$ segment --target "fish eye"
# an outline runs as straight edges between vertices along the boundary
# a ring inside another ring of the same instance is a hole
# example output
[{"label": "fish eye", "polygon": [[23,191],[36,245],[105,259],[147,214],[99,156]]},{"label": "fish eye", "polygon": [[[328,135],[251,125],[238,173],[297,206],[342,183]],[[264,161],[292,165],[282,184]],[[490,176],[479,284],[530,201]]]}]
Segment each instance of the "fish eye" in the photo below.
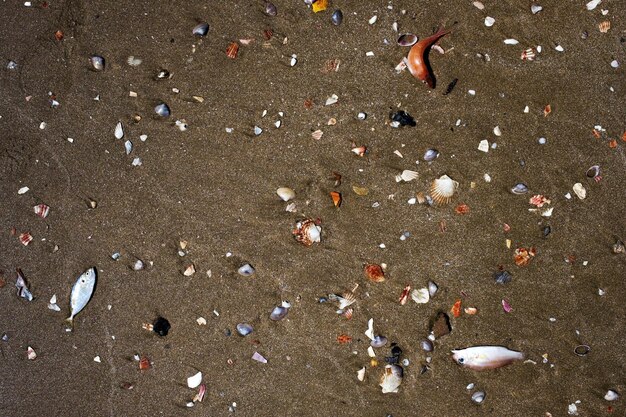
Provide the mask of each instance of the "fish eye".
[{"label": "fish eye", "polygon": [[458,359],[458,363],[461,364],[463,364],[465,360],[465,359],[461,357],[461,358]]}]

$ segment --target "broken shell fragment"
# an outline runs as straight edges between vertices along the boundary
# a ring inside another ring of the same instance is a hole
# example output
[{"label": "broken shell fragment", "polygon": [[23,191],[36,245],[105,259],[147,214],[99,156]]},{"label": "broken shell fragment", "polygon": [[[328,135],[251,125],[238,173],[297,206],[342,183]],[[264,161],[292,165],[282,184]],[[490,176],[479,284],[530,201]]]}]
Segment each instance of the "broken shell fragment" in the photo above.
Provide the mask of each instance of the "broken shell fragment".
[{"label": "broken shell fragment", "polygon": [[401,181],[408,182],[418,178],[418,174],[416,171],[408,170],[403,170],[401,174],[396,175],[395,179],[397,183]]},{"label": "broken shell fragment", "polygon": [[366,367],[364,366],[358,371],[357,372],[357,379],[362,382],[363,380],[364,382]]},{"label": "broken shell fragment", "polygon": [[19,268],[15,270],[17,274],[16,281],[17,295],[27,300],[28,301],[32,301],[34,297],[33,296],[28,287],[28,284],[23,276],[22,272]]},{"label": "broken shell fragment", "polygon": [[340,9],[336,9],[331,16],[331,22],[336,26],[340,25],[342,23],[343,19],[343,14],[341,10]]},{"label": "broken shell fragment", "polygon": [[520,195],[524,194],[528,192],[528,187],[523,183],[519,183],[510,189],[511,193],[518,195]]},{"label": "broken shell fragment", "polygon": [[322,229],[321,226],[316,225],[312,219],[306,219],[296,223],[296,229],[294,229],[292,233],[293,233],[297,241],[301,243],[306,246],[310,246],[314,243],[319,243],[321,240],[321,233]]},{"label": "broken shell fragment", "polygon": [[380,379],[379,384],[382,389],[382,393],[397,393],[402,381],[403,375],[403,368],[398,365],[393,364],[391,365],[386,365],[383,374]]},{"label": "broken shell fragment", "polygon": [[428,291],[430,298],[434,297],[435,295],[438,291],[438,285],[433,281],[428,281]]},{"label": "broken shell fragment", "polygon": [[37,355],[33,348],[30,346],[28,346],[27,349],[27,359],[32,360],[36,359]]},{"label": "broken shell fragment", "polygon": [[425,339],[420,342],[420,346],[423,351],[427,352],[431,352],[434,350],[434,346],[431,340]]},{"label": "broken shell fragment", "polygon": [[265,5],[265,14],[269,16],[273,17],[277,15],[277,10],[276,6],[272,3],[271,2],[267,2]]},{"label": "broken shell fragment", "polygon": [[367,264],[364,270],[365,274],[370,281],[379,283],[385,281],[384,273],[383,269],[380,265],[374,264]]},{"label": "broken shell fragment", "polygon": [[26,246],[33,240],[33,236],[29,233],[31,232],[24,232],[19,235],[19,239],[21,243],[25,246]]},{"label": "broken shell fragment", "polygon": [[536,14],[540,12],[543,8],[542,6],[536,4],[532,4],[531,6],[531,10],[532,14]]},{"label": "broken shell fragment", "polygon": [[440,155],[439,151],[433,148],[431,148],[426,151],[423,157],[424,160],[428,162],[430,162],[436,159]]},{"label": "broken shell fragment", "polygon": [[589,178],[594,178],[594,179],[600,175],[600,166],[598,165],[593,165],[595,166],[591,166],[586,172],[586,176]]},{"label": "broken shell fragment", "polygon": [[624,243],[620,240],[617,240],[615,244],[613,244],[612,249],[613,253],[617,254],[622,253],[626,253],[626,247]]},{"label": "broken shell fragment", "polygon": [[263,363],[267,363],[267,359],[257,352],[254,352],[252,359],[258,362]]},{"label": "broken shell fragment", "polygon": [[434,180],[431,185],[430,191],[433,199],[436,203],[441,204],[447,204],[451,199],[459,185],[459,183],[453,180],[446,175],[444,175],[439,178]]},{"label": "broken shell fragment", "polygon": [[524,60],[532,61],[534,60],[536,56],[535,52],[533,48],[528,48],[524,50],[521,55],[521,59]]},{"label": "broken shell fragment", "polygon": [[619,396],[618,392],[614,391],[616,390],[609,389],[605,395],[604,398],[606,401],[614,401],[618,400]]},{"label": "broken shell fragment", "polygon": [[226,50],[226,54],[229,58],[234,59],[237,57],[238,52],[239,48],[239,44],[236,42],[231,42],[227,48]]},{"label": "broken shell fragment", "polygon": [[493,276],[496,283],[501,284],[505,284],[509,283],[512,279],[512,278],[511,274],[507,271],[499,271],[493,274]]},{"label": "broken shell fragment", "polygon": [[382,336],[375,336],[373,340],[371,340],[370,345],[374,348],[378,348],[383,347],[387,344],[388,340],[386,337]]},{"label": "broken shell fragment", "polygon": [[155,112],[158,116],[166,118],[170,116],[171,112],[169,106],[165,103],[162,102],[155,106],[154,110]]},{"label": "broken shell fragment", "polygon": [[46,218],[48,216],[50,207],[45,204],[40,204],[33,207],[34,211],[36,215],[42,218]]},{"label": "broken shell fragment", "polygon": [[105,59],[101,56],[97,55],[93,55],[89,57],[89,62],[93,71],[103,71],[105,68]]},{"label": "broken shell fragment", "polygon": [[573,187],[573,191],[574,191],[578,198],[582,200],[586,198],[586,190],[582,184],[580,183],[575,183]]},{"label": "broken shell fragment", "polygon": [[253,332],[253,327],[250,325],[246,323],[240,323],[236,325],[236,327],[238,334],[242,336],[246,336]]},{"label": "broken shell fragment", "polygon": [[347,291],[340,296],[336,296],[336,299],[339,303],[339,309],[342,310],[351,305],[356,301],[356,297],[353,292]]},{"label": "broken shell fragment", "polygon": [[191,276],[196,272],[194,264],[189,264],[185,269],[183,272],[183,275],[187,277]]},{"label": "broken shell fragment", "polygon": [[124,135],[123,127],[121,122],[122,121],[118,122],[115,128],[114,134],[116,139],[122,139]]},{"label": "broken shell fragment", "polygon": [[478,391],[474,393],[473,394],[471,398],[473,402],[477,404],[481,404],[484,400],[486,396],[486,394],[482,391]]},{"label": "broken shell fragment", "polygon": [[187,384],[189,388],[196,388],[201,384],[202,380],[202,374],[203,373],[199,372],[194,375],[190,377],[187,378]]},{"label": "broken shell fragment", "polygon": [[238,273],[243,276],[248,277],[254,275],[255,271],[254,267],[248,263],[247,263],[243,265],[238,269]]},{"label": "broken shell fragment", "polygon": [[295,198],[295,192],[293,189],[286,187],[281,187],[276,190],[277,195],[285,202]]},{"label": "broken shell fragment", "polygon": [[411,46],[415,44],[418,40],[418,37],[414,34],[410,33],[406,33],[399,36],[397,42],[399,46]]},{"label": "broken shell fragment", "polygon": [[195,26],[192,31],[193,35],[200,36],[198,37],[203,37],[207,35],[209,28],[209,24],[205,22],[202,22]]},{"label": "broken shell fragment", "polygon": [[419,304],[423,304],[428,303],[429,299],[430,299],[429,290],[426,288],[420,288],[422,289],[417,289],[412,292],[411,296],[414,301]]}]

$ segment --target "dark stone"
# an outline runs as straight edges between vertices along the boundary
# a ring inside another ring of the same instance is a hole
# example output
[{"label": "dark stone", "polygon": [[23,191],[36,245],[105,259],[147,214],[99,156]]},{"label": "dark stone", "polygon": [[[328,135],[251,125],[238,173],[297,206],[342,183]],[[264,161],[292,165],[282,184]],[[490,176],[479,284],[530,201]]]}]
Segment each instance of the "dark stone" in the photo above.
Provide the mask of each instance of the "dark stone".
[{"label": "dark stone", "polygon": [[153,331],[159,335],[160,336],[167,336],[168,333],[171,327],[171,326],[168,320],[162,317],[158,317],[154,322],[153,325]]}]

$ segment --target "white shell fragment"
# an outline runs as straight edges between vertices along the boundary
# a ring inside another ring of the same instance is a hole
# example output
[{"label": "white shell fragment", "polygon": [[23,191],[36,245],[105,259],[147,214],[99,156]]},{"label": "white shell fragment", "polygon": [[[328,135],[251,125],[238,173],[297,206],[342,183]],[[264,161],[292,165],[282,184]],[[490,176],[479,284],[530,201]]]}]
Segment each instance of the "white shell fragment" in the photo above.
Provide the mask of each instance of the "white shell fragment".
[{"label": "white shell fragment", "polygon": [[295,192],[293,189],[286,187],[281,187],[276,190],[277,195],[284,201],[289,201],[295,198]]},{"label": "white shell fragment", "polygon": [[433,281],[428,281],[428,291],[430,298],[434,297],[435,295],[438,291],[438,285]]},{"label": "white shell fragment", "polygon": [[604,398],[606,401],[615,401],[619,398],[619,394],[615,391],[611,389],[609,389],[605,395]]},{"label": "white shell fragment", "polygon": [[499,137],[503,135],[502,134],[501,130],[499,126],[495,126],[493,130],[494,135]]},{"label": "white shell fragment", "polygon": [[479,1],[474,1],[472,4],[477,8],[480,10],[484,10],[485,7],[483,3]]},{"label": "white shell fragment", "polygon": [[414,290],[411,294],[411,297],[415,302],[419,304],[423,304],[428,303],[428,302],[430,298],[430,292],[428,288],[420,288],[422,289],[418,289]]},{"label": "white shell fragment", "polygon": [[564,48],[559,44],[557,44],[554,49],[559,52],[564,52]]},{"label": "white shell fragment", "polygon": [[474,392],[471,398],[473,402],[477,404],[481,404],[484,400],[486,396],[485,392],[481,391]]},{"label": "white shell fragment", "polygon": [[185,269],[183,272],[183,275],[187,277],[192,276],[196,271],[194,264],[189,264]]},{"label": "white shell fragment", "polygon": [[57,298],[55,293],[51,298],[48,305],[48,309],[58,312],[61,310],[59,306],[55,303],[57,303]]},{"label": "white shell fragment", "polygon": [[536,4],[532,4],[531,7],[531,12],[532,14],[536,14],[540,12],[543,8],[542,6]]},{"label": "white shell fragment", "polygon": [[267,359],[257,352],[254,352],[252,359],[261,363],[267,363]]},{"label": "white shell fragment", "polygon": [[17,195],[22,195],[29,191],[29,187],[24,186],[19,189],[17,193],[19,194]]},{"label": "white shell fragment", "polygon": [[132,142],[130,140],[126,140],[124,145],[125,147],[125,151],[126,155],[128,155],[132,152],[133,146]]},{"label": "white shell fragment", "polygon": [[115,128],[114,134],[116,139],[122,139],[124,135],[124,133],[123,126],[121,122],[122,121],[118,122]]},{"label": "white shell fragment", "polygon": [[488,16],[486,18],[485,16],[484,22],[485,26],[490,27],[494,25],[495,21],[496,20],[492,17]]},{"label": "white shell fragment", "polygon": [[254,132],[255,136],[260,136],[263,131],[260,127],[256,126],[254,126]]},{"label": "white shell fragment", "polygon": [[485,139],[480,142],[478,148],[477,148],[479,151],[487,153],[489,150],[489,144],[488,140]]},{"label": "white shell fragment", "polygon": [[240,275],[247,277],[254,275],[255,271],[254,267],[248,263],[247,263],[243,265],[238,269],[239,276]]},{"label": "white shell fragment", "polygon": [[515,39],[511,38],[509,38],[504,40],[504,43],[508,45],[515,45],[519,44],[519,41]]},{"label": "white shell fragment", "polygon": [[578,197],[578,198],[582,200],[586,198],[586,190],[582,184],[581,183],[577,183],[573,185],[573,190]]},{"label": "white shell fragment", "polygon": [[357,372],[357,379],[362,382],[363,380],[364,382],[366,368],[365,366],[358,371]]},{"label": "white shell fragment", "polygon": [[401,174],[396,175],[395,179],[397,183],[398,182],[402,181],[407,182],[414,180],[418,178],[418,174],[416,171],[408,170],[403,170]]},{"label": "white shell fragment", "polygon": [[373,318],[370,318],[368,322],[368,328],[365,332],[365,334],[370,340],[374,340],[375,335],[374,337],[373,322]]},{"label": "white shell fragment", "polygon": [[338,99],[338,97],[336,94],[332,94],[329,98],[328,97],[325,103],[326,106],[331,105],[337,103]]},{"label": "white shell fragment", "polygon": [[101,363],[101,359],[100,356],[95,356],[93,360],[95,361],[93,362],[100,363]]},{"label": "white shell fragment", "polygon": [[600,4],[602,0],[591,0],[593,1],[589,1],[586,5],[587,10],[589,10],[589,11],[593,10]]},{"label": "white shell fragment", "polygon": [[377,15],[375,15],[371,17],[368,21],[369,24],[372,25],[377,21]]},{"label": "white shell fragment", "polygon": [[28,346],[27,351],[27,357],[29,360],[33,360],[36,359],[37,355],[33,348],[30,346]]},{"label": "white shell fragment", "polygon": [[193,389],[198,387],[201,384],[202,380],[202,374],[201,372],[197,372],[196,374],[187,378],[187,383],[188,387]]}]

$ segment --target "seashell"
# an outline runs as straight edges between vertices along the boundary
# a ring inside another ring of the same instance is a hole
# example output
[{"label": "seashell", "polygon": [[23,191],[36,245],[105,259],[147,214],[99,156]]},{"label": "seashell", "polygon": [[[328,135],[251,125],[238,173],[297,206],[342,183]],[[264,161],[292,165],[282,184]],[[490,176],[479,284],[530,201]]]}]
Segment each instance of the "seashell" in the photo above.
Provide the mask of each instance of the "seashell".
[{"label": "seashell", "polygon": [[296,197],[295,196],[295,192],[293,189],[286,187],[281,187],[276,190],[277,195],[285,202],[291,200]]},{"label": "seashell", "polygon": [[362,382],[363,380],[364,382],[366,367],[364,366],[358,371],[357,372],[357,379]]},{"label": "seashell", "polygon": [[521,57],[522,60],[527,60],[531,61],[534,60],[536,55],[534,49],[532,48],[528,48],[522,52]]},{"label": "seashell", "polygon": [[428,162],[430,162],[436,159],[440,155],[439,151],[433,148],[431,148],[426,151],[423,157],[424,160]]},{"label": "seashell", "polygon": [[411,296],[414,301],[419,304],[423,304],[428,303],[429,299],[430,299],[429,290],[426,288],[420,288],[422,289],[417,289],[412,292]]},{"label": "seashell", "polygon": [[258,362],[263,363],[267,363],[267,359],[257,352],[255,351],[252,357],[252,359]]},{"label": "seashell", "polygon": [[253,332],[253,327],[250,325],[246,323],[240,323],[236,325],[237,332],[242,336],[246,336]]},{"label": "seashell", "polygon": [[155,76],[155,80],[164,80],[169,79],[173,76],[172,75],[168,70],[164,69],[159,69],[156,75]]},{"label": "seashell", "polygon": [[32,301],[34,298],[28,287],[28,284],[19,267],[16,271],[17,276],[16,277],[16,281],[15,285],[17,289],[17,295],[22,298],[26,299],[28,301]]},{"label": "seashell", "polygon": [[604,21],[599,24],[599,31],[602,33],[607,33],[609,30],[611,26],[611,22],[609,21]]},{"label": "seashell", "polygon": [[128,140],[124,142],[125,150],[126,155],[128,155],[132,152],[133,146],[132,142],[129,140]]},{"label": "seashell", "polygon": [[519,44],[519,41],[515,39],[509,38],[504,40],[504,43],[508,45],[515,45]]},{"label": "seashell", "polygon": [[139,66],[142,62],[142,59],[134,57],[135,56],[129,56],[127,59],[127,63],[131,66],[135,67]]},{"label": "seashell", "polygon": [[28,232],[24,232],[19,235],[19,239],[21,243],[25,246],[26,246],[33,240],[33,236]]},{"label": "seashell", "polygon": [[484,10],[485,7],[483,3],[479,1],[474,1],[472,4],[477,8],[480,10]]},{"label": "seashell", "polygon": [[397,43],[400,46],[411,46],[415,44],[418,40],[419,38],[414,34],[410,33],[406,33],[399,36]]},{"label": "seashell", "polygon": [[427,352],[431,352],[434,350],[434,346],[431,340],[425,339],[420,342],[420,346],[423,351]]},{"label": "seashell", "polygon": [[438,286],[435,282],[431,281],[428,281],[428,291],[430,298],[433,298],[438,291]]},{"label": "seashell", "polygon": [[600,174],[600,166],[598,165],[593,165],[595,166],[591,166],[586,172],[586,176],[589,178],[594,178],[599,176]]},{"label": "seashell", "polygon": [[374,339],[371,340],[370,345],[374,348],[379,348],[384,347],[387,343],[388,341],[386,337],[382,336],[375,336]]},{"label": "seashell", "polygon": [[484,400],[486,396],[485,392],[481,391],[476,391],[478,392],[473,393],[471,397],[472,401],[477,404],[481,404]]},{"label": "seashell", "polygon": [[403,368],[398,365],[392,364],[385,366],[384,372],[380,379],[379,384],[382,389],[382,393],[397,393],[402,381],[403,375]]},{"label": "seashell", "polygon": [[323,131],[319,130],[314,131],[312,134],[313,139],[318,140],[320,140],[323,135]]},{"label": "seashell", "polygon": [[331,16],[331,22],[336,26],[340,25],[342,23],[343,19],[343,14],[341,10],[340,9],[336,9]]},{"label": "seashell", "polygon": [[265,5],[265,14],[269,16],[273,17],[277,15],[277,10],[276,6],[272,3],[271,2],[267,2]]},{"label": "seashell", "polygon": [[337,301],[339,301],[339,309],[341,309],[342,310],[351,305],[356,301],[356,297],[353,292],[347,291],[342,294],[342,295],[337,297]]},{"label": "seashell", "polygon": [[408,182],[418,178],[418,174],[416,171],[408,170],[403,170],[401,174],[397,175],[396,174],[395,180],[396,178],[396,182],[405,181],[403,182]]},{"label": "seashell", "polygon": [[531,12],[533,15],[538,13],[544,8],[541,6],[536,4],[532,4],[531,7]]},{"label": "seashell", "polygon": [[494,26],[495,20],[493,17],[487,16],[486,18],[485,16],[484,22],[485,26],[490,27]]},{"label": "seashell", "polygon": [[494,135],[499,137],[503,135],[502,134],[501,130],[499,126],[495,126],[493,130],[493,133]]},{"label": "seashell", "polygon": [[105,59],[101,56],[97,55],[93,55],[89,57],[89,62],[93,71],[103,71],[105,68]]},{"label": "seashell", "polygon": [[614,391],[616,390],[609,389],[605,395],[604,398],[606,401],[614,401],[618,400],[619,396],[618,392]]},{"label": "seashell", "polygon": [[227,48],[226,50],[226,54],[229,58],[234,59],[237,57],[238,52],[239,48],[239,44],[236,42],[231,42]]},{"label": "seashell", "polygon": [[45,204],[39,204],[33,207],[35,214],[42,218],[46,218],[48,216],[50,207]]},{"label": "seashell", "polygon": [[512,279],[512,278],[511,274],[507,271],[499,271],[495,273],[494,272],[493,277],[496,283],[501,284],[505,284],[509,283]]},{"label": "seashell", "polygon": [[350,308],[341,313],[346,319],[350,320],[352,318],[353,314],[353,310],[354,309]]},{"label": "seashell", "polygon": [[190,377],[187,378],[187,384],[189,388],[196,388],[201,384],[202,380],[202,374],[203,373],[199,372],[194,375]]},{"label": "seashell", "polygon": [[447,204],[451,199],[457,188],[458,188],[459,184],[446,175],[444,175],[439,178],[434,180],[431,185],[430,191],[433,199],[436,203],[441,204]]},{"label": "seashell", "polygon": [[575,185],[574,183],[573,189],[574,193],[578,196],[578,198],[582,200],[586,198],[586,190],[584,187],[581,183],[576,183]]},{"label": "seashell", "polygon": [[191,264],[187,266],[183,272],[183,275],[188,277],[193,275],[196,272],[194,264]]},{"label": "seashell", "polygon": [[321,240],[321,226],[316,225],[314,221],[310,219],[306,219],[296,223],[296,229],[292,231],[297,241],[305,245],[305,246],[309,246],[315,243],[319,243]]},{"label": "seashell", "polygon": [[170,116],[171,112],[169,107],[166,103],[162,102],[158,104],[157,104],[154,109],[155,113],[160,116],[166,118]]},{"label": "seashell", "polygon": [[626,252],[626,246],[622,241],[618,239],[615,244],[612,245],[612,249],[613,253],[617,254]]},{"label": "seashell", "polygon": [[255,136],[259,136],[264,131],[261,128],[255,125],[253,131]]},{"label": "seashell", "polygon": [[357,115],[357,119],[362,121],[366,119],[367,118],[367,114],[364,112],[359,112]]},{"label": "seashell", "polygon": [[121,122],[122,121],[118,122],[115,128],[114,134],[116,139],[122,139],[124,135],[123,126]]},{"label": "seashell", "polygon": [[367,264],[364,270],[365,274],[370,281],[379,283],[385,281],[384,273],[383,269],[380,265],[374,264]]},{"label": "seashell", "polygon": [[523,183],[518,183],[510,190],[512,194],[520,195],[524,194],[528,192],[528,187]]},{"label": "seashell", "polygon": [[143,261],[137,259],[135,263],[133,264],[132,269],[136,271],[143,270],[145,266]]},{"label": "seashell", "polygon": [[586,5],[587,10],[591,11],[592,10],[593,10],[600,4],[602,0],[590,0]]},{"label": "seashell", "polygon": [[274,321],[278,321],[283,319],[287,314],[290,307],[291,307],[290,303],[289,303],[285,301],[280,305],[282,306],[276,306],[270,314],[270,319]]},{"label": "seashell", "polygon": [[[370,318],[368,321],[368,328],[364,333],[370,340],[374,340],[373,319],[374,318]],[[368,347],[368,351],[369,353],[369,349]],[[373,354],[373,349],[372,352]]]},{"label": "seashell", "polygon": [[365,146],[358,146],[360,147],[355,147],[351,149],[352,152],[361,157],[364,156],[367,151],[367,147]]},{"label": "seashell", "polygon": [[195,26],[192,31],[193,35],[199,36],[202,37],[206,36],[209,30],[209,24],[205,22],[202,22]]},{"label": "seashell", "polygon": [[464,312],[469,315],[473,315],[477,314],[478,310],[477,308],[473,307],[466,307],[465,309],[464,307]]},{"label": "seashell", "polygon": [[28,360],[32,360],[36,359],[37,355],[33,348],[30,346],[28,346],[27,349],[27,358]]},{"label": "seashell", "polygon": [[238,273],[243,276],[248,277],[254,275],[255,271],[254,267],[248,263],[247,263],[238,268]]}]

